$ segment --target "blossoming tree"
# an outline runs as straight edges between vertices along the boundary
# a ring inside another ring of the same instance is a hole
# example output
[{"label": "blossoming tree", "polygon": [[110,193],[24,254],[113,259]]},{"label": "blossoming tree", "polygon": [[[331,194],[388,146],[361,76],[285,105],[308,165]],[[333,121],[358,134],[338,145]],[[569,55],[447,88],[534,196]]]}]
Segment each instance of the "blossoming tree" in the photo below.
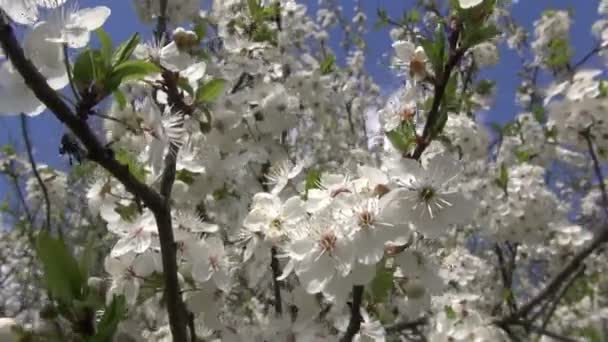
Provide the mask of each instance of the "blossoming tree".
[{"label": "blossoming tree", "polygon": [[[0,114],[21,116],[27,156],[6,147],[0,155],[2,174],[14,184],[14,201],[2,208],[16,227],[3,234],[0,304],[1,341],[381,341],[390,340],[469,341],[602,341],[608,337],[608,286],[605,244],[608,240],[608,199],[603,172],[608,153],[608,89],[601,69],[588,68],[592,57],[605,57],[608,40],[608,2],[599,1],[600,19],[591,26],[598,45],[580,60],[573,60],[569,41],[570,13],[558,10],[546,11],[528,34],[509,13],[510,1],[490,0],[420,1],[401,18],[378,8],[377,29],[389,27],[393,45],[391,68],[404,82],[386,101],[380,99],[379,88],[365,71],[367,16],[356,3],[354,18],[345,18],[338,1],[322,0],[315,16],[296,0],[217,0],[205,11],[198,0],[133,0],[140,20],[153,26],[151,38],[144,40],[137,34],[118,44],[102,27],[112,11],[106,6],[80,9],[63,0],[0,0]],[[508,125],[487,127],[474,120],[478,111],[490,108],[495,85],[479,72],[499,61],[498,43],[518,52],[523,61],[522,84],[517,93],[521,110]],[[60,150],[73,165],[68,173],[36,163],[28,136],[27,116],[54,115],[67,129]],[[344,33],[345,63],[335,59],[329,33],[335,25]]]}]

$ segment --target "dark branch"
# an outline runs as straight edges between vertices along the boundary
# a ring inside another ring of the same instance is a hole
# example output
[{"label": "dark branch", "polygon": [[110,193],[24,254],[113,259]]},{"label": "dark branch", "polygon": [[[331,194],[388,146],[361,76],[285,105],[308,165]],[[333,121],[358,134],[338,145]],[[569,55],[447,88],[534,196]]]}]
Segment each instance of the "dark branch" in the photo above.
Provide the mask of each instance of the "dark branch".
[{"label": "dark branch", "polygon": [[282,314],[282,306],[281,289],[280,282],[277,278],[281,275],[280,265],[277,256],[277,251],[275,247],[271,247],[271,265],[273,280],[274,304],[275,308],[275,312],[279,318]]},{"label": "dark branch", "polygon": [[360,285],[354,285],[352,293],[351,313],[348,326],[344,336],[340,340],[340,342],[351,342],[356,334],[359,332],[362,321],[362,317],[360,311],[364,289],[364,286]]}]

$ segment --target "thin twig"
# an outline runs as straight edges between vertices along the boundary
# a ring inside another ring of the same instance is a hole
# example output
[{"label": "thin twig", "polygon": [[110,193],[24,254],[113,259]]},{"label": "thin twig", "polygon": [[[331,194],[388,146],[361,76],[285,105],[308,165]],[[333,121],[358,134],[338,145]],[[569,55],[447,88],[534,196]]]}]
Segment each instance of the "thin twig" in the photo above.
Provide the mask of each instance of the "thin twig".
[{"label": "thin twig", "polygon": [[608,214],[608,193],[605,185],[605,181],[599,160],[595,152],[593,145],[591,133],[590,134],[590,128],[580,133],[581,136],[584,137],[587,143],[588,149],[593,162],[593,166],[596,177],[597,177],[602,198],[602,206],[607,216]]},{"label": "thin twig", "polygon": [[548,310],[546,315],[541,324],[541,329],[545,330],[551,319],[554,313],[562,299],[570,287],[571,287],[581,274],[583,274],[585,270],[585,266],[583,264],[578,270],[562,288],[556,296]]},{"label": "thin twig", "polygon": [[155,32],[155,37],[157,42],[166,42],[165,38],[167,29],[167,10],[168,0],[160,0],[160,12],[157,20],[157,24]]},{"label": "thin twig", "polygon": [[277,251],[275,247],[271,247],[271,265],[273,280],[273,286],[274,300],[275,312],[278,317],[282,316],[282,306],[281,289],[280,282],[277,278],[281,275],[280,265],[277,256]]},{"label": "thin twig", "polygon": [[72,72],[68,56],[68,47],[67,43],[63,43],[63,53],[64,63],[68,77],[70,87],[74,97],[75,101],[80,102],[81,100],[80,96],[75,86]]},{"label": "thin twig", "polygon": [[501,319],[496,320],[495,324],[502,326],[511,322],[519,321],[521,318],[525,318],[534,308],[543,302],[561,288],[563,283],[569,279],[572,274],[577,271],[588,256],[599,248],[603,244],[608,241],[608,225],[605,225],[600,231],[599,235],[596,236],[589,245],[578,252],[538,294],[521,307],[515,312]]},{"label": "thin twig", "polygon": [[350,319],[348,325],[347,329],[344,336],[340,340],[340,342],[351,342],[356,334],[359,332],[362,321],[362,317],[360,311],[364,289],[364,286],[360,285],[354,285],[352,292],[352,299]]},{"label": "thin twig", "polygon": [[[45,227],[47,232],[51,233],[51,204],[49,195],[48,190],[38,171],[36,162],[33,156],[32,148],[27,125],[27,119],[23,112],[20,116],[21,123],[21,127],[23,139],[25,143],[26,150],[31,167],[34,175],[42,191],[45,203],[46,209],[46,216]],[[58,226],[58,233],[61,238],[62,232]]]}]

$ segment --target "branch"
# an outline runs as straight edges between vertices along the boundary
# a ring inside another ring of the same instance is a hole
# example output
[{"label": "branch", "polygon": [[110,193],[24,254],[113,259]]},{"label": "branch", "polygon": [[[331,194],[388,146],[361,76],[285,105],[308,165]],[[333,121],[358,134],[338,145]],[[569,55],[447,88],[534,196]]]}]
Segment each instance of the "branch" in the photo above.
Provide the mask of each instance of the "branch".
[{"label": "branch", "polygon": [[452,70],[459,62],[466,51],[460,47],[450,54],[449,60],[445,66],[438,84],[435,87],[432,105],[424,128],[422,137],[416,147],[416,148],[411,156],[412,159],[418,160],[433,138],[431,135],[432,129],[440,117],[440,107]]},{"label": "branch", "polygon": [[275,308],[275,312],[279,318],[282,314],[282,302],[280,286],[280,281],[276,278],[280,277],[281,273],[279,262],[277,256],[277,252],[276,247],[271,247],[271,265],[273,280],[274,302]]},{"label": "branch", "polygon": [[58,94],[48,84],[45,78],[25,56],[4,13],[0,9],[0,45],[29,88],[36,96],[60,121],[68,126],[75,136],[77,136],[88,151],[87,157],[101,166],[120,181],[130,193],[139,198],[148,206],[155,216],[160,240],[165,286],[165,296],[170,326],[174,341],[181,342],[187,341],[185,310],[181,299],[178,280],[175,247],[171,222],[171,213],[163,197],[151,188],[135,178],[126,165],[119,163],[114,157],[113,152],[101,143],[85,120],[78,117],[63,101]]},{"label": "branch", "polygon": [[601,169],[601,165],[593,147],[592,139],[590,128],[580,133],[580,135],[584,137],[587,143],[588,149],[593,162],[594,171],[599,183],[599,187],[601,192],[602,200],[602,206],[605,212],[608,216],[608,193],[605,186],[603,173]]},{"label": "branch", "polygon": [[516,312],[494,322],[497,325],[502,326],[510,324],[520,321],[521,318],[525,318],[535,307],[543,302],[551,296],[561,288],[563,283],[567,281],[571,276],[575,272],[580,268],[586,258],[603,244],[608,241],[608,225],[605,225],[601,230],[600,234],[594,238],[588,246],[578,252],[562,270],[534,297],[524,305]]},{"label": "branch", "polygon": [[364,288],[364,286],[360,285],[354,285],[353,288],[352,295],[351,314],[348,326],[344,336],[340,340],[340,342],[351,342],[356,334],[359,332],[362,321],[362,318],[360,310],[361,307]]},{"label": "branch", "polygon": [[547,313],[541,325],[541,329],[545,329],[549,323],[562,298],[580,275],[584,273],[585,267],[583,264],[570,279],[562,288],[556,296]]},{"label": "branch", "polygon": [[518,325],[523,327],[528,330],[536,333],[542,335],[544,335],[558,341],[565,342],[577,342],[577,340],[552,332],[540,327],[534,325],[528,322],[521,321],[511,322],[511,325]]},{"label": "branch", "polygon": [[[42,191],[45,203],[46,209],[46,216],[45,227],[47,232],[51,233],[51,204],[49,196],[48,190],[38,171],[36,163],[33,156],[32,148],[27,126],[26,116],[22,113],[20,116],[21,121],[21,125],[22,135],[24,140],[29,161],[34,175]],[[62,236],[62,231],[58,226],[58,233],[61,238]]]},{"label": "branch", "polygon": [[159,0],[160,2],[160,13],[157,20],[157,24],[154,34],[155,32],[155,37],[157,42],[163,42],[165,39],[167,27],[167,18],[166,14],[167,10],[168,0]]},{"label": "branch", "polygon": [[607,48],[608,48],[608,45],[602,45],[600,44],[590,51],[577,62],[572,66],[572,71],[574,71],[578,68],[584,64],[591,58],[598,53]]},{"label": "branch", "polygon": [[428,321],[427,317],[423,316],[419,318],[411,321],[409,321],[399,322],[385,327],[386,334],[398,333],[404,330],[409,330],[414,329],[422,325],[427,325]]},{"label": "branch", "polygon": [[[503,250],[497,242],[494,247],[494,250],[497,256],[503,284],[503,290],[509,291],[506,299],[510,309],[510,312],[515,312],[517,309],[517,305],[515,301],[512,286],[512,274],[514,267],[513,261],[506,262],[503,254]],[[512,256],[511,260],[514,260],[514,256]],[[502,304],[499,306],[502,307]]]}]

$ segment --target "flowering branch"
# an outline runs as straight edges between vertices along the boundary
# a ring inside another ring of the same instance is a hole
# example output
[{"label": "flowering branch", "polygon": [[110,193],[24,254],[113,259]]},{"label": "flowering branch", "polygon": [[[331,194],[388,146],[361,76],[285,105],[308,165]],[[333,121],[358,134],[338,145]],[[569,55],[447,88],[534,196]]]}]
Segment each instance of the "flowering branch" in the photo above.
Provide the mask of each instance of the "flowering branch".
[{"label": "flowering branch", "polygon": [[[440,117],[440,106],[444,96],[452,71],[458,64],[467,50],[463,48],[455,48],[455,44],[451,43],[450,56],[435,86],[435,87],[432,105],[421,138],[410,158],[418,160],[433,139],[432,134],[432,129]],[[458,40],[451,37],[450,42]],[[457,36],[458,32],[457,30],[452,34]]]},{"label": "flowering branch", "polygon": [[153,212],[156,220],[161,246],[162,261],[165,280],[165,296],[170,326],[174,341],[187,341],[185,309],[180,294],[178,281],[175,248],[171,223],[171,213],[164,197],[145,184],[141,182],[130,172],[128,167],[120,163],[115,159],[112,151],[103,145],[83,118],[72,111],[61,98],[56,91],[49,86],[45,78],[25,55],[4,13],[0,10],[0,44],[5,53],[24,80],[26,84],[41,102],[45,104],[48,109],[77,136],[87,150],[87,157],[101,166],[120,181],[130,193],[141,199],[146,206]]}]

